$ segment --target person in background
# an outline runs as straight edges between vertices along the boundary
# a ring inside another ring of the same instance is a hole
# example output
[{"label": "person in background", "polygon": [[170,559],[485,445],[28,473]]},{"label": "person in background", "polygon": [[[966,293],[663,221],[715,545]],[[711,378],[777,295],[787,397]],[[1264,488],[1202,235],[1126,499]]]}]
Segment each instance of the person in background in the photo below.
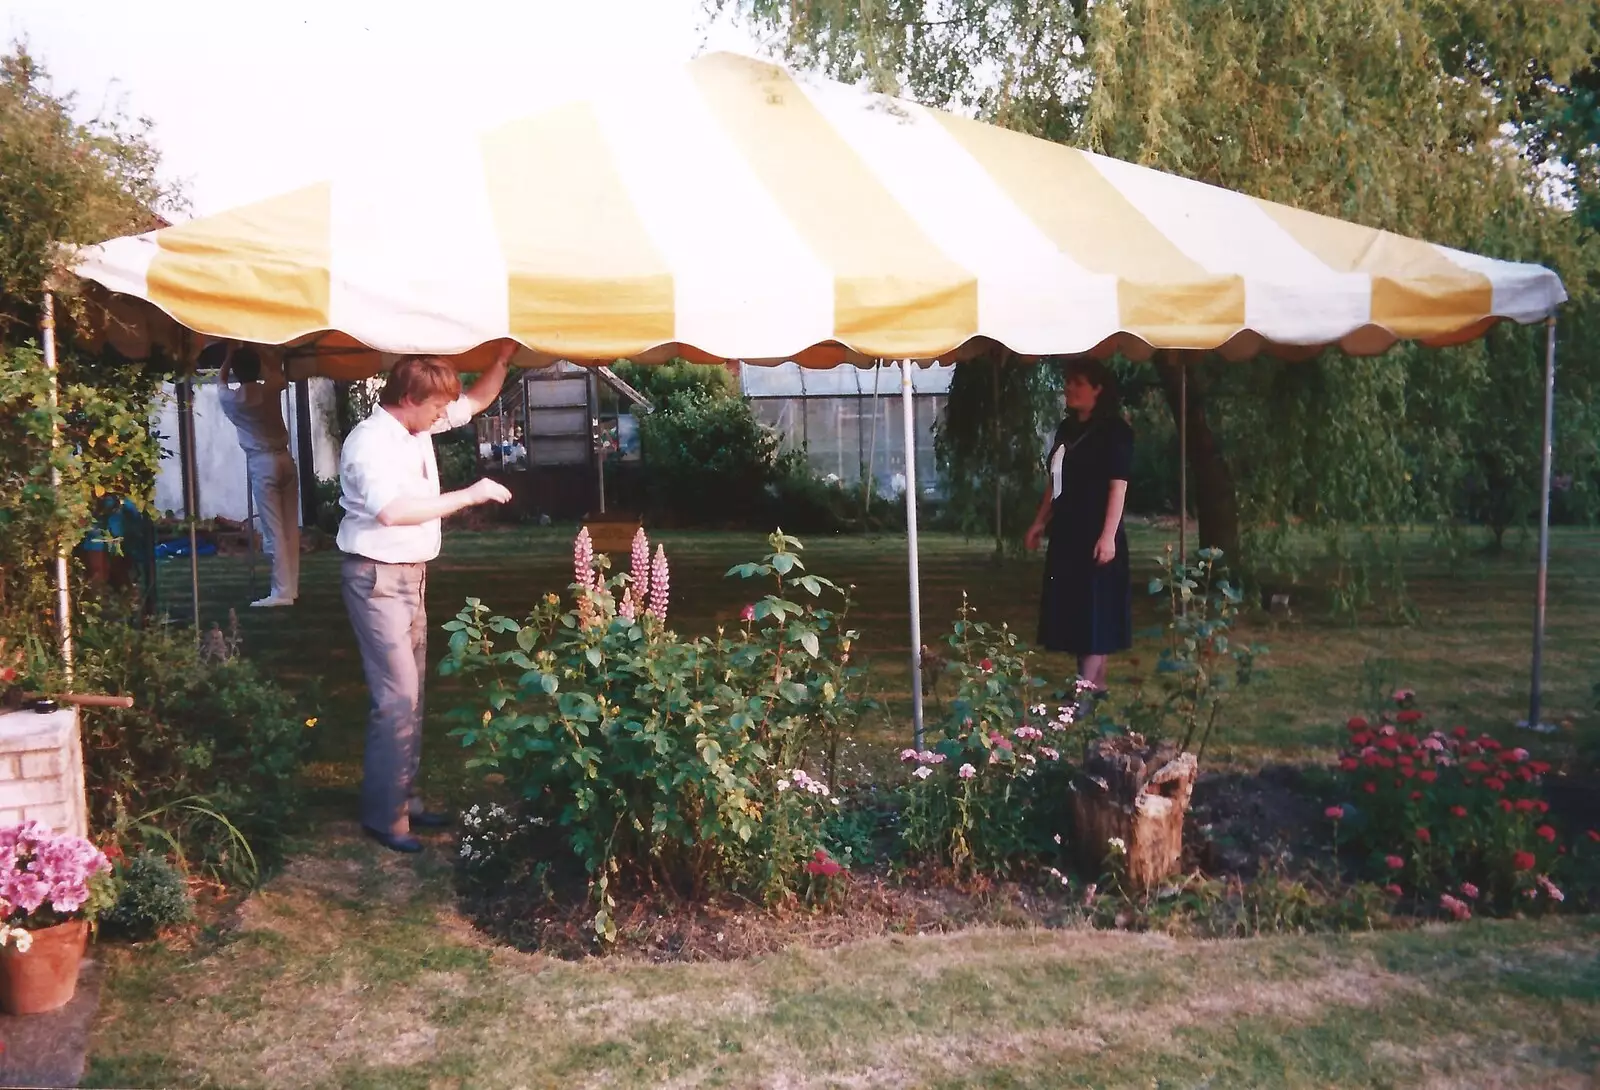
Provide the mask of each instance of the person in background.
[{"label": "person in background", "polygon": [[441,551],[441,518],[474,505],[507,502],[511,494],[498,482],[483,478],[467,488],[441,494],[432,435],[461,426],[495,402],[517,345],[507,342],[493,364],[465,394],[454,367],[437,357],[407,357],[395,364],[372,415],[355,427],[345,441],[341,458],[342,519],[336,540],[342,553],[342,593],[360,649],[370,699],[360,803],[361,823],[366,834],[392,850],[409,853],[422,850],[412,826],[446,826],[448,818],[425,810],[416,788],[424,713],[424,678],[427,670],[426,565]]},{"label": "person in background", "polygon": [[1025,546],[1032,551],[1049,535],[1037,641],[1046,649],[1077,655],[1080,684],[1098,694],[1106,689],[1107,656],[1132,646],[1132,598],[1127,540],[1123,526],[1124,505],[1131,467],[1134,435],[1131,427],[1122,417],[1115,379],[1106,366],[1095,360],[1074,360],[1065,367],[1064,401],[1067,412],[1056,433],[1047,460],[1050,477],[1035,519],[1025,535]]},{"label": "person in background", "polygon": [[254,607],[291,606],[298,596],[300,555],[300,496],[297,466],[290,452],[288,435],[280,400],[287,381],[278,365],[264,367],[256,349],[231,341],[213,343],[201,352],[200,367],[219,366],[219,399],[223,412],[234,425],[246,459],[254,507],[261,520],[264,551],[271,557],[271,585],[269,595],[250,604]]}]

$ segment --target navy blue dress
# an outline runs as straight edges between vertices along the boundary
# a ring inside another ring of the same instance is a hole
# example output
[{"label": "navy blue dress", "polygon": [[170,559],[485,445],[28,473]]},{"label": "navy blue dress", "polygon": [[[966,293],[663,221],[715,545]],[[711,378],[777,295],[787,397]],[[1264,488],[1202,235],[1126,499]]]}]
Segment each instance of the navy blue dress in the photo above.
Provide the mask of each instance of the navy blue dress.
[{"label": "navy blue dress", "polygon": [[1127,539],[1121,523],[1116,530],[1116,557],[1106,565],[1097,564],[1092,553],[1104,527],[1111,482],[1130,479],[1134,431],[1119,417],[1093,418],[1086,424],[1071,416],[1059,425],[1046,464],[1053,467],[1058,450],[1061,454],[1061,490],[1052,503],[1037,642],[1045,649],[1079,655],[1101,655],[1129,649],[1132,644],[1132,600]]}]

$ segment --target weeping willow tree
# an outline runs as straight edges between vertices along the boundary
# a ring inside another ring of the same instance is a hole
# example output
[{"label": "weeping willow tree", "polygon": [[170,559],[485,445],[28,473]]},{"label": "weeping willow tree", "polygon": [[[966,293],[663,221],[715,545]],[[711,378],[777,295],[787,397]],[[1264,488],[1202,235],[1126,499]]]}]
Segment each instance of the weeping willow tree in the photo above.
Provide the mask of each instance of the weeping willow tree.
[{"label": "weeping willow tree", "polygon": [[[1591,511],[1598,422],[1590,408],[1600,361],[1593,346],[1600,247],[1575,214],[1593,170],[1552,186],[1566,161],[1593,148],[1573,132],[1588,122],[1579,97],[1600,47],[1600,4],[1593,0],[1231,0],[719,0],[798,63],[1023,131],[1297,207],[1501,257],[1547,263],[1563,276],[1574,299],[1563,312],[1559,466],[1575,480],[1566,505],[1585,517]],[[1447,351],[1402,347],[1379,359],[1352,360],[1333,350],[1308,363],[1190,361],[1189,454],[1201,540],[1265,564],[1284,557],[1290,527],[1315,530],[1347,564],[1347,601],[1358,605],[1366,578],[1391,559],[1398,528],[1421,523],[1447,531],[1470,518],[1500,530],[1525,523],[1537,504],[1543,330],[1503,329],[1475,344]],[[1164,360],[1155,369],[1176,416],[1178,365]]]},{"label": "weeping willow tree", "polygon": [[1060,415],[1060,379],[1055,367],[1020,365],[1002,348],[956,367],[943,414],[935,427],[935,452],[946,481],[948,507],[954,522],[969,535],[994,535],[997,558],[1017,548],[1039,502],[1039,467],[1043,464],[1051,431]]}]

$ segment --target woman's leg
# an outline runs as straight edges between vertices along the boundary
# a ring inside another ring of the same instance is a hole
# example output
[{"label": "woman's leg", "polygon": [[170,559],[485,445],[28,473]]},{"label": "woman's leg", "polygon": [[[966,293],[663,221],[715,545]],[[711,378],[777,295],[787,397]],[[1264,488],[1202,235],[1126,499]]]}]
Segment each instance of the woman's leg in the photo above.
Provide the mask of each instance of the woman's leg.
[{"label": "woman's leg", "polygon": [[1103,654],[1078,656],[1078,674],[1081,679],[1089,683],[1095,693],[1103,693],[1107,686],[1107,670],[1108,656]]}]

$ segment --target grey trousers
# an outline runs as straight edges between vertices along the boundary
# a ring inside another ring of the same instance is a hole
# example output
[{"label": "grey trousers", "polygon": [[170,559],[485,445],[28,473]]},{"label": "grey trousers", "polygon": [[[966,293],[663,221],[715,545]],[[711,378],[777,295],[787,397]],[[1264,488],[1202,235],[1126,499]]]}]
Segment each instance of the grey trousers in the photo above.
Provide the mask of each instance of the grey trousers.
[{"label": "grey trousers", "polygon": [[415,788],[421,750],[426,662],[425,564],[386,564],[346,553],[342,566],[342,593],[360,649],[370,700],[363,768],[360,811],[362,824],[376,831],[399,835],[408,834],[410,814],[422,810]]},{"label": "grey trousers", "polygon": [[287,449],[247,453],[246,458],[254,504],[262,523],[264,549],[272,558],[271,596],[291,600],[298,598],[300,557],[300,504],[298,470]]}]

